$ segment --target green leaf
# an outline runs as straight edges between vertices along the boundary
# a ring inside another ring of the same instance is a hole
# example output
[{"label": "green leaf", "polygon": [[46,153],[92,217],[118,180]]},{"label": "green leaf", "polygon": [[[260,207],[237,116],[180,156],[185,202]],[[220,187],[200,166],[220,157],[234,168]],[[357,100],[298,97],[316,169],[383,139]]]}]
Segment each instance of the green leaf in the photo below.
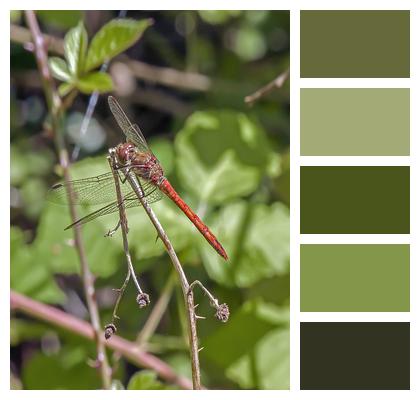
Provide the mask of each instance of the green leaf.
[{"label": "green leaf", "polygon": [[49,64],[51,71],[52,75],[57,79],[66,82],[71,80],[71,75],[65,60],[59,57],[52,57],[50,58],[49,59]]},{"label": "green leaf", "polygon": [[270,278],[288,273],[289,263],[289,210],[282,204],[277,202],[269,206],[262,204],[253,204],[242,200],[228,205],[222,209],[218,216],[217,223],[212,230],[216,235],[226,250],[230,258],[230,265],[226,266],[226,262],[205,242],[201,242],[201,253],[205,268],[210,277],[222,285],[229,286],[248,287],[263,279]]},{"label": "green leaf", "polygon": [[63,97],[70,93],[73,89],[75,86],[74,82],[70,83],[65,82],[61,84],[60,84],[58,88],[59,95],[62,97]]},{"label": "green leaf", "polygon": [[114,390],[125,390],[125,388],[123,384],[120,380],[116,380],[114,379],[111,383],[111,389]]},{"label": "green leaf", "polygon": [[233,313],[228,323],[222,326],[206,339],[203,344],[204,348],[200,355],[213,363],[217,368],[222,370],[228,378],[236,382],[243,389],[287,389],[289,384],[289,314],[287,308],[276,306],[258,299],[253,299],[252,301],[248,301],[237,311]]},{"label": "green leaf", "polygon": [[83,13],[79,10],[37,10],[37,15],[41,21],[47,25],[48,27],[52,27],[59,30],[66,30],[70,28],[75,26],[82,17],[83,19]]},{"label": "green leaf", "polygon": [[142,35],[145,30],[153,23],[150,19],[138,21],[130,19],[114,19],[102,27],[95,35],[90,44],[86,61],[85,71],[89,71],[97,67],[107,60],[109,60],[118,54],[124,51],[134,44]]},{"label": "green leaf", "polygon": [[108,73],[104,72],[93,72],[89,74],[82,77],[79,77],[76,83],[77,88],[82,92],[86,94],[89,94],[95,91],[102,93],[109,92],[113,90],[113,83],[111,77]]},{"label": "green leaf", "polygon": [[268,333],[255,345],[253,351],[241,357],[226,370],[226,376],[240,385],[242,389],[249,389],[256,388],[264,390],[285,390],[289,389],[290,366],[289,342],[290,344],[289,329],[285,328],[281,328],[273,330]]},{"label": "green leaf", "polygon": [[269,146],[264,132],[258,123],[248,118],[245,114],[224,110],[216,111],[196,112],[189,117],[181,131],[177,134],[175,142],[177,156],[176,161],[178,175],[180,180],[190,193],[192,193],[202,202],[215,205],[222,204],[237,197],[249,195],[257,189],[262,174],[266,172],[272,158],[272,152]]},{"label": "green leaf", "polygon": [[240,15],[243,11],[237,10],[199,10],[198,12],[201,18],[206,22],[213,25],[217,25],[222,24],[227,22],[232,18],[234,18]]},{"label": "green leaf", "polygon": [[11,288],[16,291],[39,301],[51,303],[61,303],[64,299],[64,295],[55,283],[50,265],[38,257],[37,250],[33,244],[29,245],[25,243],[23,232],[15,227],[11,227],[10,236],[11,236],[10,253],[11,260],[10,277]]},{"label": "green leaf", "polygon": [[131,378],[128,384],[127,390],[157,390],[174,389],[175,387],[164,384],[157,379],[157,375],[154,371],[144,370],[135,373]]},{"label": "green leaf", "polygon": [[40,352],[35,352],[25,363],[22,374],[22,378],[25,389],[37,390],[78,389],[96,389],[101,386],[100,379],[96,370],[88,365],[85,359],[89,356],[82,347],[68,345],[60,349],[60,352],[56,354],[44,354]]},{"label": "green leaf", "polygon": [[72,76],[79,76],[84,70],[84,64],[86,55],[88,39],[86,30],[82,21],[80,21],[78,25],[72,29],[65,35],[64,44],[64,51],[65,57],[67,61],[69,71]]}]

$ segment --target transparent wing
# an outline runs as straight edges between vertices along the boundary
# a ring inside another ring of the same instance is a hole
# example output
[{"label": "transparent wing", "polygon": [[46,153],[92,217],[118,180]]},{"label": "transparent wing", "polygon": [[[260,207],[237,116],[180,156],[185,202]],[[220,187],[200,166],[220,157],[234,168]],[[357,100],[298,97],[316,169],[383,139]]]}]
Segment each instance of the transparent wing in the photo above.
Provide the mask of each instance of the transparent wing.
[{"label": "transparent wing", "polygon": [[[85,216],[74,223],[65,228],[66,230],[74,226],[79,226],[94,220],[99,217],[118,212],[119,210],[119,202],[114,202],[107,205],[102,208],[91,213]],[[136,197],[132,197],[124,199],[124,205],[125,209],[139,206],[141,201]],[[155,190],[148,195],[147,198],[148,203],[152,203],[161,199],[162,198],[162,194],[156,187]]]},{"label": "transparent wing", "polygon": [[137,124],[132,124],[131,122],[115,98],[109,95],[108,100],[110,109],[114,116],[117,122],[127,139],[138,147],[141,151],[150,151],[146,141],[140,129]]},{"label": "transparent wing", "polygon": [[[67,190],[71,187],[75,196],[74,204],[87,206],[108,203],[116,200],[116,192],[113,173],[109,172],[98,176],[67,182],[61,182],[52,186],[47,196],[48,201],[58,204],[68,204]],[[160,192],[153,184],[139,178],[145,196],[149,196],[156,191]],[[120,184],[121,191],[123,197],[135,197],[135,193],[127,181],[125,184]]]}]

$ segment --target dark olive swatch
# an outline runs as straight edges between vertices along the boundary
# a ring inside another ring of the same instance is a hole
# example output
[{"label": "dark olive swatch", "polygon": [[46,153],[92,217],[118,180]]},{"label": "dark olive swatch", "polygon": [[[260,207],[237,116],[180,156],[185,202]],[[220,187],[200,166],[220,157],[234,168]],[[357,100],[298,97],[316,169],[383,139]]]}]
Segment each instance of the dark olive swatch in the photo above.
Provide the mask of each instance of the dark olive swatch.
[{"label": "dark olive swatch", "polygon": [[302,244],[300,248],[300,308],[302,312],[410,312],[410,248],[408,244]]},{"label": "dark olive swatch", "polygon": [[409,166],[302,166],[300,172],[300,226],[302,234],[410,234],[410,171]]},{"label": "dark olive swatch", "polygon": [[300,12],[300,61],[302,78],[406,78],[410,77],[410,12],[406,10],[313,10]]},{"label": "dark olive swatch", "polygon": [[300,387],[304,390],[410,390],[410,326],[408,322],[324,322],[308,323],[301,323],[300,334]]}]

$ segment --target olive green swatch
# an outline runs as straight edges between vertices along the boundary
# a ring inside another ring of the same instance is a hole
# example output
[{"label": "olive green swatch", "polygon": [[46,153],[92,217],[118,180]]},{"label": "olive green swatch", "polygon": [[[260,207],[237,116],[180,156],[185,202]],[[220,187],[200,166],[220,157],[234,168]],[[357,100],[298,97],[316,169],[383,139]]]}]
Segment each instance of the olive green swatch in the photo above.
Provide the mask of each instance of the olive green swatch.
[{"label": "olive green swatch", "polygon": [[301,89],[301,119],[300,123],[301,137],[301,155],[306,156],[408,156],[410,152],[410,90],[406,88],[357,88],[317,89]]},{"label": "olive green swatch", "polygon": [[406,10],[313,10],[300,12],[300,61],[302,78],[375,78],[410,77],[410,12]]},{"label": "olive green swatch", "polygon": [[300,246],[300,308],[302,312],[410,312],[410,250],[409,245],[403,244],[306,244]]},{"label": "olive green swatch", "polygon": [[302,234],[410,234],[410,171],[409,166],[302,166],[300,170],[300,230]]}]

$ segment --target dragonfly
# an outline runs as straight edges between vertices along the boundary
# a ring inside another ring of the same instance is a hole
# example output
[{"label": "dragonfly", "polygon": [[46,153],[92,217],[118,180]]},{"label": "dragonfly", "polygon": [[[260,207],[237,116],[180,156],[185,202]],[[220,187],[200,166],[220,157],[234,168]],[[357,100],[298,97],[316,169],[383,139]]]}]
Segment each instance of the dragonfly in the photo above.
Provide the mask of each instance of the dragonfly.
[{"label": "dragonfly", "polygon": [[[118,170],[127,170],[135,175],[140,183],[143,195],[149,204],[159,200],[165,195],[174,202],[189,219],[212,247],[226,260],[228,259],[227,253],[216,237],[201,219],[186,203],[176,191],[164,175],[163,169],[159,161],[150,149],[138,125],[131,122],[115,98],[109,95],[108,100],[110,109],[117,123],[125,136],[126,141],[117,145],[115,149]],[[79,226],[105,215],[118,212],[121,206],[116,199],[115,185],[113,172],[109,172],[94,177],[58,183],[51,187],[48,199],[54,203],[63,204],[68,203],[67,190],[71,189],[74,195],[71,201],[75,204],[88,206],[105,204],[103,207],[87,215],[65,228],[68,229],[74,226]],[[138,207],[141,203],[137,195],[127,180],[122,179],[121,191],[125,208]]]}]

